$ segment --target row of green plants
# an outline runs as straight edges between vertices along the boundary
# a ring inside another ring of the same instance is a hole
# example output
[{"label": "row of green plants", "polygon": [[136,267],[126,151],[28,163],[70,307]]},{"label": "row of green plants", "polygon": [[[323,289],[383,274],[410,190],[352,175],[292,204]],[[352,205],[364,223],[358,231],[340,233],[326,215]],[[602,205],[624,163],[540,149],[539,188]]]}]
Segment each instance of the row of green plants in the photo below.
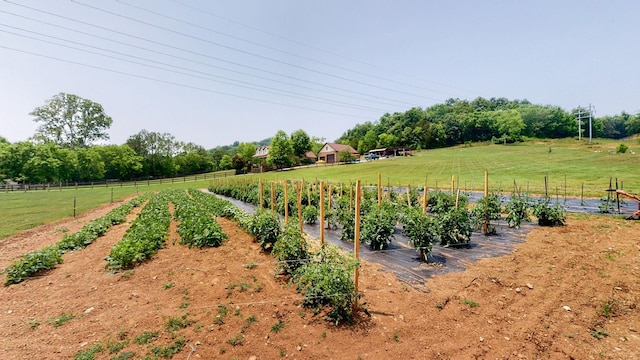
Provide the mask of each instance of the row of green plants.
[{"label": "row of green plants", "polygon": [[168,235],[168,231],[171,220],[171,216],[168,205],[171,197],[171,190],[165,190],[154,195],[149,201],[131,225],[121,240],[113,246],[109,254],[105,259],[107,262],[106,268],[116,271],[129,268],[148,259],[156,253],[163,245]]},{"label": "row of green plants", "polygon": [[88,246],[99,237],[103,235],[109,230],[111,226],[123,223],[128,215],[134,207],[137,207],[149,199],[150,193],[145,193],[117,207],[102,217],[93,220],[77,232],[63,235],[63,239],[53,245],[25,254],[19,259],[10,264],[5,271],[7,275],[5,286],[19,283],[44,271],[54,268],[57,264],[62,263],[62,255],[69,251],[79,250]]},{"label": "row of green plants", "polygon": [[204,202],[192,197],[193,191],[188,194],[184,190],[176,189],[171,192],[171,200],[174,205],[174,211],[173,216],[179,223],[177,231],[181,238],[181,243],[191,247],[195,246],[200,247],[208,246],[212,247],[221,245],[228,237],[224,232],[216,220],[212,215],[212,212]]},{"label": "row of green plants", "polygon": [[262,251],[269,252],[277,261],[276,274],[283,276],[304,296],[302,305],[318,313],[327,308],[327,314],[325,319],[337,324],[344,322],[349,323],[353,321],[353,309],[358,296],[355,290],[355,284],[353,278],[353,273],[358,264],[357,260],[350,254],[344,254],[337,247],[329,245],[322,246],[316,251],[310,250],[304,235],[300,230],[297,222],[291,221],[285,224],[276,213],[260,209],[251,216],[228,202],[226,208],[222,211],[221,215],[234,220],[260,244]]},{"label": "row of green plants", "polygon": [[[426,212],[420,206],[423,195],[420,188],[414,188],[402,193],[390,189],[385,195],[382,204],[378,205],[377,193],[376,189],[364,188],[362,192],[361,213],[361,229],[360,240],[368,245],[374,250],[384,250],[388,248],[398,223],[411,244],[419,251],[421,257],[428,261],[434,244],[439,244],[446,247],[468,245],[473,230],[479,231],[485,228],[488,235],[497,233],[496,222],[506,214],[505,220],[510,227],[519,228],[523,221],[529,221],[532,213],[538,220],[538,224],[544,226],[554,226],[565,225],[566,213],[560,204],[544,198],[535,202],[525,194],[513,194],[504,207],[500,195],[491,193],[474,204],[469,204],[468,198],[463,194],[454,195],[439,191],[429,193]],[[353,189],[348,186],[325,186],[325,220],[329,227],[340,230],[340,240],[353,241],[355,234],[355,215]],[[228,181],[211,184],[210,191],[259,206],[259,188],[257,183],[246,182],[240,183]],[[305,223],[313,223],[318,220],[319,184],[310,184],[308,189],[302,191],[303,217]],[[275,210],[284,215],[284,193],[282,184],[276,184],[274,188]],[[292,191],[288,200],[289,214],[294,214],[297,204],[296,193]],[[271,189],[264,189],[262,206],[268,209],[271,205]],[[294,182],[289,182],[289,188],[294,189]]]}]

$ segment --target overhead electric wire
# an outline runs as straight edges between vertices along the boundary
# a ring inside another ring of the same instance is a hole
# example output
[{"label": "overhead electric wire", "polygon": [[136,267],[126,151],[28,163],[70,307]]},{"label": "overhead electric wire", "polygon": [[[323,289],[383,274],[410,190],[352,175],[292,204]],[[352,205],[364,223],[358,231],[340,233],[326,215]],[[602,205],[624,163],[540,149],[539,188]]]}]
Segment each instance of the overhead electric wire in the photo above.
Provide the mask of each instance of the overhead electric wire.
[{"label": "overhead electric wire", "polygon": [[[326,99],[300,94],[293,93],[289,91],[267,87],[203,72],[182,67],[153,60],[102,48],[52,36],[28,30],[6,25],[0,23],[0,26],[7,27],[71,43],[121,55],[162,65],[202,74],[208,76],[217,77],[236,82],[248,84],[249,85],[239,85],[224,81],[217,80],[187,73],[138,62],[100,53],[53,42],[33,37],[4,30],[0,30],[2,32],[35,40],[75,50],[86,52],[92,54],[106,57],[139,65],[205,80],[212,81],[229,85],[261,91],[274,94],[332,105],[374,112],[384,112],[384,110],[346,103],[334,100]],[[274,90],[273,91],[257,89],[257,87]]]},{"label": "overhead electric wire", "polygon": [[164,80],[142,75],[135,74],[123,71],[111,69],[103,67],[60,58],[53,56],[36,53],[32,51],[24,50],[5,46],[0,44],[0,48],[13,51],[58,61],[114,73],[152,81],[201,91],[239,98],[288,107],[295,108],[317,112],[343,116],[370,120],[370,118],[362,116],[348,114],[324,110],[317,109],[301,106],[283,103],[241,95],[214,90],[191,85],[183,84],[172,81]]},{"label": "overhead electric wire", "polygon": [[[172,0],[175,4],[210,16],[216,18],[221,19],[230,23],[235,24],[272,37],[283,40],[325,53],[340,58],[390,72],[424,82],[428,82],[454,89],[470,92],[470,90],[442,83],[424,79],[416,76],[415,74],[410,74],[380,66],[376,64],[361,60],[342,55],[335,52],[306,43],[289,38],[263,30],[259,28],[231,19],[191,5],[185,4],[176,0]],[[415,85],[407,84],[406,85],[425,90],[431,90],[428,88],[423,88]],[[449,92],[439,91],[440,93],[456,96],[458,95]]]},{"label": "overhead electric wire", "polygon": [[287,55],[295,57],[352,73],[369,77],[401,85],[412,87],[418,89],[436,92],[447,93],[438,90],[422,87],[392,79],[387,78],[373,74],[351,69],[316,59],[304,56],[293,52],[280,49],[253,41],[220,31],[216,30],[168,15],[136,5],[128,3],[122,0],[114,0],[117,2],[130,7],[152,14],[200,29],[243,42]]},{"label": "overhead electric wire", "polygon": [[365,82],[340,76],[322,71],[284,61],[265,56],[249,51],[244,50],[231,46],[212,41],[201,37],[195,36],[171,29],[142,20],[98,7],[75,0],[69,0],[73,3],[115,16],[178,35],[191,39],[196,40],[223,48],[259,58],[265,60],[314,73],[337,79],[354,83],[390,92],[411,96],[418,98],[425,98],[438,101],[442,101],[440,99],[406,92]]},{"label": "overhead electric wire", "polygon": [[[63,19],[117,34],[175,50],[177,50],[233,65],[290,79],[320,86],[336,90],[368,97],[385,101],[392,101],[396,103],[411,106],[418,106],[418,104],[388,98],[346,89],[339,87],[325,84],[295,77],[260,68],[231,61],[192,50],[182,48],[161,42],[145,38],[124,32],[68,17],[8,0],[4,0],[5,2],[34,11]],[[1,12],[39,22],[50,24],[39,20],[35,20],[28,17],[0,10]],[[229,71],[247,75],[245,73],[223,68],[209,64],[209,66],[220,68]],[[96,36],[77,30],[71,30],[90,36]],[[382,104],[382,103],[390,105],[389,103],[377,101],[376,103]],[[363,100],[367,102],[372,100]],[[62,26],[54,25],[63,28]],[[127,45],[131,46],[137,47],[133,45]]]}]

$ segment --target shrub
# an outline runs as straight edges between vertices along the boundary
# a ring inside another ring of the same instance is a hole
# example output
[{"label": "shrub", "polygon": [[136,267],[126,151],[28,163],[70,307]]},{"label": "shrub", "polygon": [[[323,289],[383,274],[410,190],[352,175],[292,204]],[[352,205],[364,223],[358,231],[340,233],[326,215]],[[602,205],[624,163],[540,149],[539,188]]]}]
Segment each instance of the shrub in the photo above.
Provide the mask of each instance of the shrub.
[{"label": "shrub", "polygon": [[374,250],[383,250],[387,248],[393,236],[396,218],[392,208],[386,206],[379,209],[375,209],[367,213],[364,217],[362,223],[362,229],[360,239],[363,242],[367,244]]},{"label": "shrub", "polygon": [[403,228],[403,232],[407,237],[410,243],[419,251],[421,258],[427,261],[431,253],[433,245],[437,240],[437,226],[434,218],[428,215],[419,208],[407,207],[404,211],[402,218]]},{"label": "shrub", "polygon": [[530,222],[531,220],[529,214],[530,210],[529,199],[528,195],[512,194],[510,199],[505,208],[507,215],[506,219],[508,226],[514,228],[518,229],[520,226],[522,221]]},{"label": "shrub", "polygon": [[496,194],[489,194],[488,196],[480,198],[471,212],[471,217],[474,227],[478,230],[482,228],[486,225],[487,229],[487,234],[496,234],[497,232],[495,226],[491,224],[491,220],[500,220],[502,211],[500,197]]},{"label": "shrub", "polygon": [[309,205],[304,207],[303,212],[303,221],[307,224],[312,224],[316,223],[319,214],[318,211],[317,207],[316,207],[312,205]]},{"label": "shrub", "polygon": [[307,261],[309,256],[307,243],[303,235],[295,222],[290,222],[285,226],[284,230],[276,242],[273,246],[272,254],[279,262],[277,269],[286,275],[292,274],[297,269],[303,265]]},{"label": "shrub", "polygon": [[269,211],[257,211],[254,215],[249,226],[249,231],[256,239],[260,244],[261,248],[264,250],[274,245],[278,239],[282,230],[281,222],[277,214],[274,214]]},{"label": "shrub", "polygon": [[446,212],[439,214],[436,218],[437,227],[441,245],[447,247],[453,245],[463,245],[469,243],[472,230],[472,228],[469,217],[469,213],[466,209],[461,207],[457,208],[453,207]]},{"label": "shrub", "polygon": [[304,293],[303,306],[314,309],[316,313],[320,312],[325,306],[330,308],[325,320],[337,323],[344,322],[351,323],[353,319],[353,307],[357,298],[353,276],[353,272],[359,263],[350,255],[343,255],[336,246],[326,245],[312,256],[312,260],[295,271],[293,278],[299,292]]},{"label": "shrub", "polygon": [[622,143],[621,143],[617,146],[616,151],[616,153],[626,153],[628,150],[628,146]]},{"label": "shrub", "polygon": [[566,219],[566,213],[564,209],[557,201],[554,205],[550,205],[550,198],[545,198],[540,200],[534,205],[533,209],[533,213],[538,219],[538,224],[541,226],[561,226],[565,225]]}]

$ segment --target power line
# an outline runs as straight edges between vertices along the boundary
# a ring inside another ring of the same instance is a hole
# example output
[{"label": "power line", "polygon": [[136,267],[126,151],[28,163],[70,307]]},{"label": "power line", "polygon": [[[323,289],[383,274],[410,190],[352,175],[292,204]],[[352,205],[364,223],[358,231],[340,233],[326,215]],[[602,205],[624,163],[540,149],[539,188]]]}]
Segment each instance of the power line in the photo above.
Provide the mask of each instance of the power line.
[{"label": "power line", "polygon": [[[415,74],[408,74],[395,70],[383,67],[376,64],[345,56],[332,51],[328,50],[312,45],[259,29],[259,28],[231,19],[191,5],[185,4],[176,0],[171,0],[176,4],[183,7],[188,8],[194,11],[202,13],[215,18],[221,19],[230,23],[238,25],[269,36],[303,46],[329,54],[333,56],[379,69],[392,72],[396,74],[426,82],[429,82],[447,87],[452,89],[456,89],[469,92],[469,90],[437,82],[426,80],[416,76]],[[427,88],[418,87],[414,85],[408,84],[406,85],[411,86],[425,90],[432,90]],[[456,94],[440,91],[445,94],[457,96]]]},{"label": "power line", "polygon": [[234,97],[261,102],[288,107],[295,108],[317,112],[343,116],[370,120],[370,118],[361,116],[311,108],[295,105],[288,104],[262,99],[247,96],[228,93],[180,83],[150,77],[112,69],[65,59],[24,50],[0,45],[0,48],[34,56],[40,57],[67,63],[114,73],[127,76],[148,80],[160,83],[172,85],[221,95]]},{"label": "power line", "polygon": [[443,92],[433,89],[425,88],[399,81],[351,69],[312,58],[304,56],[288,51],[269,46],[220,31],[216,30],[174,17],[167,15],[139,6],[128,3],[122,0],[115,0],[124,5],[149,13],[184,24],[188,25],[223,36],[259,47],[282,53],[288,55],[327,66],[337,69],[347,71],[352,73],[402,85],[435,92]]},{"label": "power line", "polygon": [[[182,48],[120,31],[94,24],[50,12],[7,0],[5,2],[34,11],[99,29],[138,40],[199,56],[241,67],[282,77],[290,79],[350,93],[365,96],[379,100],[390,101],[411,106],[416,106],[416,104],[360,92],[320,83],[291,76],[260,68],[231,61],[192,50]],[[73,29],[66,28],[62,26],[52,24],[42,21],[0,10],[1,12],[38,22],[62,28],[82,34],[96,37],[123,44],[144,50],[158,53],[157,51],[151,50],[137,46],[119,42],[119,41],[110,39]],[[250,76],[256,76],[209,64],[205,65]],[[257,77],[264,79],[279,82],[276,80],[261,77]],[[175,55],[169,55],[165,53],[159,52],[161,54],[176,57]],[[377,103],[391,104],[388,103],[377,101]],[[181,56],[176,58],[184,59]],[[186,59],[189,61],[200,62]],[[374,102],[370,100],[363,100],[366,101]]]},{"label": "power line", "polygon": [[427,98],[432,100],[441,101],[440,99],[414,94],[369,83],[347,78],[333,74],[280,60],[265,56],[252,52],[240,49],[196,36],[191,35],[178,31],[174,30],[139,19],[121,14],[95,6],[90,5],[77,0],[71,0],[71,2],[105,13],[132,21],[175,34],[183,36],[190,39],[196,40],[223,48],[277,63],[299,69],[345,81],[351,82],[366,86],[400,94],[421,98]]},{"label": "power line", "polygon": [[[201,79],[254,90],[262,91],[268,93],[322,103],[375,112],[384,112],[383,109],[374,108],[351,104],[339,101],[310,96],[291,92],[284,90],[268,87],[247,82],[233,79],[199,71],[178,66],[136,56],[81,43],[56,37],[11,26],[0,24],[2,26],[11,28],[35,34],[92,48],[154,63],[205,75],[219,78],[244,84],[248,86],[235,84],[226,81],[216,80],[179,71],[164,68],[157,66],[142,63],[83,49],[40,39],[33,37],[4,30],[0,30],[6,33],[31,39],[71,49],[89,53],[152,68]],[[273,91],[257,89],[259,88],[274,90]]]}]

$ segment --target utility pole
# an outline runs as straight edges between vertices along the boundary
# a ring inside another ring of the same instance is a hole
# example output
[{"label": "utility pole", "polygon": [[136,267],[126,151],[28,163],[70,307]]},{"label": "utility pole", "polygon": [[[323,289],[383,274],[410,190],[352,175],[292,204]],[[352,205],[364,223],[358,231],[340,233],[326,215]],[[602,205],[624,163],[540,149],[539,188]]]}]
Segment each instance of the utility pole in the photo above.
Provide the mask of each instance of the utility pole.
[{"label": "utility pole", "polygon": [[581,141],[581,107],[578,107],[578,137],[579,139],[577,140]]},{"label": "utility pole", "polygon": [[592,106],[593,105],[589,104],[589,143],[591,143],[592,139],[592,112]]}]

